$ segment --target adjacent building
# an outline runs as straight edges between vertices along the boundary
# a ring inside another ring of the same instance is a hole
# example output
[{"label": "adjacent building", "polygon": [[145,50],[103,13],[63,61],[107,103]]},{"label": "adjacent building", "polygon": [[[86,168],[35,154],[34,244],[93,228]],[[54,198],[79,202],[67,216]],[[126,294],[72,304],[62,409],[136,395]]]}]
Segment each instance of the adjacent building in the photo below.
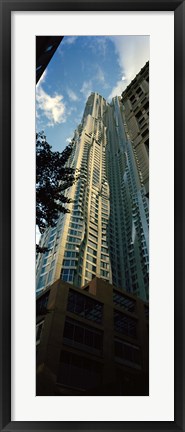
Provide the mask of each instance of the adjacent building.
[{"label": "adjacent building", "polygon": [[36,82],[37,84],[41,77],[53,56],[56,50],[61,42],[63,38],[63,36],[36,36]]},{"label": "adjacent building", "polygon": [[60,215],[56,227],[48,229],[41,237],[41,245],[50,248],[49,252],[37,255],[37,294],[41,293],[47,286],[60,279],[77,287],[81,287],[87,284],[96,277],[101,278],[106,282],[135,295],[147,302],[149,297],[149,239],[148,234],[149,216],[148,193],[148,64],[145,67],[120,97],[115,97],[110,104],[99,93],[92,93],[87,100],[82,120],[74,134],[73,141],[73,151],[67,164],[80,170],[79,180],[65,192],[74,201],[68,205],[70,213]]},{"label": "adjacent building", "polygon": [[122,94],[122,102],[124,106],[125,110],[125,118],[128,126],[130,137],[132,141],[138,168],[141,178],[141,182],[145,187],[147,195],[149,192],[149,61],[146,64],[136,76],[134,80],[130,84]]},{"label": "adjacent building", "polygon": [[148,320],[149,312],[147,303],[134,296],[116,288],[108,282],[99,278],[95,278],[80,289],[60,279],[45,290],[37,299],[37,326],[36,330],[37,348],[37,388],[36,392],[37,396],[51,396],[72,395],[85,396],[89,395],[104,396],[110,395],[125,396],[147,396],[149,392],[149,371]]}]

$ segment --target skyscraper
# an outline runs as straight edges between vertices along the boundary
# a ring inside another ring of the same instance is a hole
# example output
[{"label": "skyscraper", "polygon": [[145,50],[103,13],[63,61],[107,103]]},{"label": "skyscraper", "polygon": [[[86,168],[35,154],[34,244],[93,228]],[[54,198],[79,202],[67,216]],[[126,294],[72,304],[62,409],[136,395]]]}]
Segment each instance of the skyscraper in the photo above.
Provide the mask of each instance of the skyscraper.
[{"label": "skyscraper", "polygon": [[80,175],[78,181],[65,192],[74,201],[68,205],[70,213],[60,215],[56,227],[48,229],[41,237],[41,246],[47,246],[51,251],[37,256],[37,293],[39,293],[47,286],[60,278],[77,286],[81,287],[96,276],[104,279],[117,287],[137,295],[144,300],[148,300],[149,247],[148,240],[148,224],[149,220],[148,207],[148,199],[136,150],[130,136],[129,126],[126,122],[125,109],[120,97],[114,97],[110,105],[103,97],[96,93],[92,93],[87,100],[82,120],[74,134],[73,141],[73,151],[67,164],[80,169]]}]

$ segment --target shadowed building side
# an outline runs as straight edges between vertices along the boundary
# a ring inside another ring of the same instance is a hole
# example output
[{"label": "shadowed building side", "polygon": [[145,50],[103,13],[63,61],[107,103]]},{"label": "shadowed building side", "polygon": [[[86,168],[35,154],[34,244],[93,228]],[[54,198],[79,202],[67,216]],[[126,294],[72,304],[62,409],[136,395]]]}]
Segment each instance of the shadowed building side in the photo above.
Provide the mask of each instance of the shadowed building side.
[{"label": "shadowed building side", "polygon": [[149,61],[146,64],[136,76],[134,80],[130,84],[122,94],[122,102],[124,106],[125,117],[130,136],[133,143],[133,147],[137,163],[141,184],[145,186],[147,197],[149,194]]},{"label": "shadowed building side", "polygon": [[36,83],[38,82],[49,63],[59,45],[63,38],[63,36],[36,36]]},{"label": "shadowed building side", "polygon": [[99,278],[95,278],[81,289],[63,281],[58,280],[37,298],[37,395],[144,395],[149,395],[148,319],[149,313],[148,305],[136,297],[121,290],[116,289],[113,285]]}]

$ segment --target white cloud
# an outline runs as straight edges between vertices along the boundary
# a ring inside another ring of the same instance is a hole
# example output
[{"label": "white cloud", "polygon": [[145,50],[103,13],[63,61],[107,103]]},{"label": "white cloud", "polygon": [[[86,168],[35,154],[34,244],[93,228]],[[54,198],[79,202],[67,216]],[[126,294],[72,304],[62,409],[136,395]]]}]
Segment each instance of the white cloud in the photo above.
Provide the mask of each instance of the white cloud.
[{"label": "white cloud", "polygon": [[96,65],[96,70],[97,72],[93,79],[94,80],[98,81],[101,85],[103,89],[107,89],[111,86],[107,83],[104,72],[102,69],[99,65]]},{"label": "white cloud", "polygon": [[118,57],[118,61],[121,71],[121,75],[124,76],[124,82],[121,77],[117,82],[115,86],[112,90],[109,96],[109,100],[116,95],[120,96],[122,91],[129,85],[136,75],[149,59],[149,36],[115,36],[110,38],[114,44],[116,53]]},{"label": "white cloud", "polygon": [[40,85],[40,84],[45,82],[47,74],[47,70],[45,69],[39,80],[37,84],[37,89]]},{"label": "white cloud", "polygon": [[48,126],[53,126],[58,123],[62,123],[66,121],[66,108],[64,102],[62,101],[63,97],[62,95],[56,94],[55,96],[51,96],[44,91],[41,85],[39,85],[36,90],[36,97],[37,111],[47,118],[49,121],[47,125]]},{"label": "white cloud", "polygon": [[80,90],[80,91],[83,95],[85,98],[86,100],[92,91],[92,81],[90,80],[88,81],[84,81],[84,82]]},{"label": "white cloud", "polygon": [[97,38],[98,49],[100,53],[103,57],[105,57],[107,49],[107,41],[105,36],[103,37],[101,37]]},{"label": "white cloud", "polygon": [[105,77],[103,71],[99,65],[97,65],[97,70],[96,79],[102,83],[106,82],[105,81]]},{"label": "white cloud", "polygon": [[102,36],[92,36],[90,42],[88,40],[88,47],[93,50],[91,51],[96,54],[97,52],[104,58],[106,56],[107,48],[107,38],[106,36],[100,37]]},{"label": "white cloud", "polygon": [[127,86],[121,79],[119,82],[118,80],[116,84],[113,88],[110,94],[109,93],[108,99],[109,101],[112,100],[113,97],[117,96],[121,96],[122,92],[124,91]]},{"label": "white cloud", "polygon": [[73,137],[68,137],[67,139],[66,137],[66,142],[69,143],[71,142],[72,138]]},{"label": "white cloud", "polygon": [[78,97],[73,90],[68,88],[67,91],[67,93],[69,97],[72,101],[77,101],[79,98]]},{"label": "white cloud", "polygon": [[69,45],[74,44],[78,36],[71,36],[67,37],[69,36],[64,36],[63,41],[62,39],[62,44],[66,44]]},{"label": "white cloud", "polygon": [[60,46],[59,44],[58,52],[59,54],[62,58],[62,60],[65,56],[65,52],[63,48],[64,45],[70,46],[69,47],[75,43],[77,38],[79,37],[77,36],[64,36],[63,41],[62,39]]},{"label": "white cloud", "polygon": [[36,119],[40,119],[40,115],[37,109],[36,111]]}]

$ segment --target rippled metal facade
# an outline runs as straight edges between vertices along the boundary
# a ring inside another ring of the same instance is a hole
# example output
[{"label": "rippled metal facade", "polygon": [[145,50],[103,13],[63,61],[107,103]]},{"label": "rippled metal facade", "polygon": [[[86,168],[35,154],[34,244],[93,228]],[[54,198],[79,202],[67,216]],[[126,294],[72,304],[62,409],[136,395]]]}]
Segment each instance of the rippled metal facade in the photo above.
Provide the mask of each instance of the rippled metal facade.
[{"label": "rippled metal facade", "polygon": [[137,153],[132,141],[125,115],[125,109],[120,97],[115,97],[109,104],[101,95],[93,93],[88,97],[82,121],[73,136],[73,150],[68,162],[70,166],[80,169],[80,176],[74,185],[65,192],[73,201],[69,206],[70,213],[61,214],[56,227],[47,230],[41,237],[41,245],[50,247],[50,252],[38,255],[37,260],[37,292],[40,293],[44,288],[60,278],[65,281],[80,287],[96,276],[105,279],[117,287],[136,294],[144,300],[148,300],[149,280],[149,245],[148,232],[149,216],[147,192],[142,177],[142,173],[137,160]]}]

